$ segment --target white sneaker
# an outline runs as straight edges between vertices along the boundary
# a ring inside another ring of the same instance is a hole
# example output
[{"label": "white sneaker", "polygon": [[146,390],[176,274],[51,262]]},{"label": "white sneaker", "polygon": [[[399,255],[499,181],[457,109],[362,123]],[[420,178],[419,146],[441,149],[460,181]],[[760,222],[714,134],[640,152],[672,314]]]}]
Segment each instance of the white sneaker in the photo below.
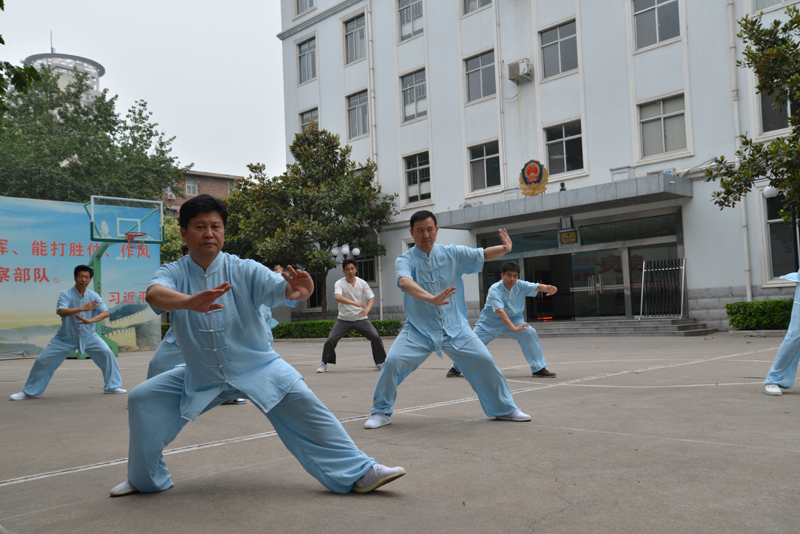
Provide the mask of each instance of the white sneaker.
[{"label": "white sneaker", "polygon": [[327,370],[327,364],[323,362],[322,362],[315,372],[320,373],[325,373]]},{"label": "white sneaker", "polygon": [[522,412],[518,407],[514,412],[508,415],[495,417],[497,418],[495,419],[507,421],[522,422],[531,421],[531,416]]},{"label": "white sneaker", "polygon": [[381,371],[383,364],[384,363],[378,363],[380,364],[376,364],[374,368],[375,371]]},{"label": "white sneaker", "polygon": [[371,415],[365,423],[364,427],[367,429],[373,429],[377,428],[391,424],[390,416],[380,413],[376,413]]},{"label": "white sneaker", "polygon": [[782,394],[781,388],[776,384],[768,384],[764,386],[765,392],[767,395],[776,396],[781,396]]},{"label": "white sneaker", "polygon": [[110,497],[118,497],[132,494],[139,493],[139,490],[134,487],[130,481],[126,480],[126,481],[118,485],[112,489],[110,493]]},{"label": "white sneaker", "polygon": [[353,491],[357,493],[368,493],[406,474],[406,471],[401,467],[387,467],[381,464],[375,463],[366,474],[357,481],[354,486]]},{"label": "white sneaker", "polygon": [[9,399],[14,401],[18,400],[24,400],[33,399],[36,397],[27,394],[23,392],[21,392],[14,394],[10,395]]},{"label": "white sneaker", "polygon": [[122,388],[113,388],[111,389],[104,390],[105,395],[106,394],[122,394],[127,393],[127,390],[126,390]]}]

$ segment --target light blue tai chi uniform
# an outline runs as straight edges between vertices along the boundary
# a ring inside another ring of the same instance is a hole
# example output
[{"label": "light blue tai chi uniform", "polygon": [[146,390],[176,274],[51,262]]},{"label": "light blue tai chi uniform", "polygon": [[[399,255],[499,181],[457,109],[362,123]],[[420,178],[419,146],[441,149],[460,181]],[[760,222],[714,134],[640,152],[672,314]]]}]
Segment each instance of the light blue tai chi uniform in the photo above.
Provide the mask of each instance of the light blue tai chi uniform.
[{"label": "light blue tai chi uniform", "polygon": [[470,329],[467,315],[462,275],[476,273],[482,269],[484,258],[483,250],[463,246],[435,244],[429,256],[415,246],[395,260],[397,281],[405,275],[434,296],[450,286],[456,286],[456,293],[448,299],[450,304],[436,306],[423,302],[404,293],[403,300],[407,321],[390,349],[375,388],[371,413],[392,414],[399,384],[434,352],[441,358],[443,351],[463,369],[463,374],[478,396],[484,412],[490,417],[509,415],[517,409],[507,383],[498,366],[484,345]]},{"label": "light blue tai chi uniform", "polygon": [[[765,380],[764,385],[776,384],[783,389],[790,389],[796,380],[798,364],[800,360],[800,284],[797,284],[794,299],[789,327],[784,339],[779,348],[772,366]],[[799,273],[791,273],[780,277],[780,278],[796,282],[800,281]]]},{"label": "light blue tai chi uniform", "polygon": [[[162,373],[184,363],[184,359],[171,325],[158,347],[148,366],[147,379]],[[270,348],[272,346],[273,338],[271,329],[280,323],[272,317],[270,308],[266,306],[261,306],[261,315],[269,328],[268,335]]]},{"label": "light blue tai chi uniform", "polygon": [[67,317],[61,317],[62,324],[57,333],[34,362],[25,386],[22,391],[27,395],[36,396],[42,395],[54,373],[67,357],[75,352],[86,353],[102,371],[106,390],[118,388],[122,385],[120,371],[115,356],[109,347],[96,332],[96,323],[84,324],[77,320],[78,315],[89,320],[109,309],[97,293],[87,288],[82,297],[74,285],[72,288],[62,291],[59,297],[56,311],[67,308],[78,308],[92,301],[98,301],[97,308]]},{"label": "light blue tai chi uniform", "polygon": [[331,491],[345,494],[376,462],[359,450],[336,418],[303,382],[301,375],[272,349],[268,330],[259,306],[297,305],[284,297],[287,285],[282,276],[255,262],[221,252],[205,271],[187,256],[159,268],[150,283],[190,295],[229,282],[233,288],[217,300],[225,308],[205,313],[182,310],[171,311],[172,328],[186,363],[158,375],[136,387],[129,395],[129,422],[130,430],[128,480],[142,493],[166,490],[173,485],[161,452],[177,435],[184,425],[203,413],[229,399],[247,397],[266,415],[285,445],[307,471]]},{"label": "light blue tai chi uniform", "polygon": [[[486,346],[493,340],[501,334],[517,341],[522,349],[524,357],[530,365],[533,374],[546,366],[542,348],[538,335],[533,327],[529,326],[523,330],[516,333],[505,325],[496,310],[503,309],[512,323],[516,326],[524,323],[523,313],[526,297],[535,297],[538,293],[537,289],[539,284],[518,280],[510,290],[506,288],[502,280],[490,286],[484,308],[473,331]],[[458,366],[452,366],[460,372]]]}]

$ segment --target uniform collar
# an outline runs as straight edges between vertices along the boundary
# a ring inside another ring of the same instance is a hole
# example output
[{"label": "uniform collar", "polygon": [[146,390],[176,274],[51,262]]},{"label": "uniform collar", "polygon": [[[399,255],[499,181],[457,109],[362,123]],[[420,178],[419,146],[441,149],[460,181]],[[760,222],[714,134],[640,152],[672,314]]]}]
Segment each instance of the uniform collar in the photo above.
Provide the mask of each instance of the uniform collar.
[{"label": "uniform collar", "polygon": [[193,260],[190,255],[186,255],[188,268],[191,273],[203,276],[210,275],[214,273],[222,266],[226,253],[220,252],[211,264],[210,264],[205,271],[197,264]]},{"label": "uniform collar", "polygon": [[422,259],[427,259],[433,255],[439,245],[435,243],[434,244],[431,250],[430,254],[427,254],[422,251],[416,246],[411,249],[412,255]]}]

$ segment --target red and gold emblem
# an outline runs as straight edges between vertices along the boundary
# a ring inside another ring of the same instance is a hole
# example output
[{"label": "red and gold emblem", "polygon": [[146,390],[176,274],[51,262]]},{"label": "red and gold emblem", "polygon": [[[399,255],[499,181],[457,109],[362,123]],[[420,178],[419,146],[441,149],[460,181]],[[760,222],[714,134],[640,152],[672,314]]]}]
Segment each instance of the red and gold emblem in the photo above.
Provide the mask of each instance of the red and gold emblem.
[{"label": "red and gold emblem", "polygon": [[527,196],[535,196],[544,193],[548,179],[548,172],[541,162],[534,160],[530,160],[524,166],[520,174],[520,184],[523,194]]}]

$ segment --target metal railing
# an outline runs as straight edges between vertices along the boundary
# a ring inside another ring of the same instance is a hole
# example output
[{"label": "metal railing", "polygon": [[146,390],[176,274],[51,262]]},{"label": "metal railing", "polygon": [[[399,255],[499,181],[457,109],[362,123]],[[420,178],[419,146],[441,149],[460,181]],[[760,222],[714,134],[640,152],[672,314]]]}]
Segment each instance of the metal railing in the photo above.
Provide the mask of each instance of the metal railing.
[{"label": "metal railing", "polygon": [[644,261],[642,267],[642,285],[639,320],[645,317],[682,317],[684,312],[685,270],[685,258],[666,260]]}]

